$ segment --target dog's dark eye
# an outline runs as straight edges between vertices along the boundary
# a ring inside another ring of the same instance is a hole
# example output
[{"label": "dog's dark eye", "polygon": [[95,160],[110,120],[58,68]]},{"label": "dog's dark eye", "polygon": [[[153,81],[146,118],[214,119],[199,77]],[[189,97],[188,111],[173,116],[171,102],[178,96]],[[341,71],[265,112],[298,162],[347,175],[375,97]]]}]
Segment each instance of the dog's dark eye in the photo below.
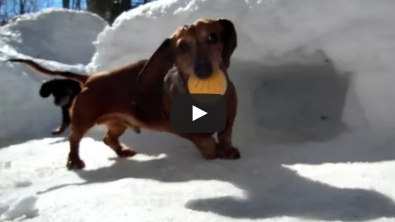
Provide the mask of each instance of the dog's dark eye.
[{"label": "dog's dark eye", "polygon": [[190,46],[185,42],[183,41],[179,43],[178,48],[180,49],[181,53],[185,53],[189,52],[190,48]]},{"label": "dog's dark eye", "polygon": [[211,33],[208,37],[207,39],[207,43],[210,44],[215,44],[219,42],[219,35],[215,33]]}]

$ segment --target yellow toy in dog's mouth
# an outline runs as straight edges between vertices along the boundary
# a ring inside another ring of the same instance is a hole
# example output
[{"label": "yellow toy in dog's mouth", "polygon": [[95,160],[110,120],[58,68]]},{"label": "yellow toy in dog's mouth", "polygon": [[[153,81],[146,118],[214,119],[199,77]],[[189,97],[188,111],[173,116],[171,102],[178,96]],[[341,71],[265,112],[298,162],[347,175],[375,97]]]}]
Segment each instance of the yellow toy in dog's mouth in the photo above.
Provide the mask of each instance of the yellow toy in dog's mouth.
[{"label": "yellow toy in dog's mouth", "polygon": [[226,91],[227,87],[227,80],[225,75],[221,70],[217,70],[211,77],[204,79],[200,79],[194,76],[190,76],[188,80],[188,89],[190,94],[217,94],[224,95]]}]

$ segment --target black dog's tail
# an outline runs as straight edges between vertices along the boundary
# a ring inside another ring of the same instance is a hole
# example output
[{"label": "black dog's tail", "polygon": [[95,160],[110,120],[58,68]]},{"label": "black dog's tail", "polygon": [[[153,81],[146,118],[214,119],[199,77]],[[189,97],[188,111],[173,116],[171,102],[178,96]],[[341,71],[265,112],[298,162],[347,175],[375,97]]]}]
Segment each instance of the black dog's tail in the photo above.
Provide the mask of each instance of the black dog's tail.
[{"label": "black dog's tail", "polygon": [[27,59],[21,59],[13,58],[6,61],[12,62],[23,63],[33,69],[39,72],[44,75],[53,76],[58,76],[74,80],[79,82],[83,84],[85,83],[89,76],[65,71],[52,71],[45,68],[41,66],[35,62],[31,60]]}]

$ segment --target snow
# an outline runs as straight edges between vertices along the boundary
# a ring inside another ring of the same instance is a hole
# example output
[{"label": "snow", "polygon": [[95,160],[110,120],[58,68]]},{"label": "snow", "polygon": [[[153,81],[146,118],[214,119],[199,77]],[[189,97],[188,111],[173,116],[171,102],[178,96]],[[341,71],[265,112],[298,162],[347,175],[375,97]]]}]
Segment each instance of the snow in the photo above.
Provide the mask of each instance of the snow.
[{"label": "snow", "polygon": [[[239,45],[233,56],[230,73],[238,92],[239,104],[234,133],[235,144],[240,148],[242,158],[234,161],[205,161],[189,142],[168,134],[144,131],[139,135],[128,132],[121,138],[122,142],[135,148],[140,154],[128,159],[118,159],[113,152],[101,142],[103,131],[93,130],[81,143],[81,157],[85,160],[86,169],[79,171],[68,171],[65,166],[68,150],[67,131],[63,137],[45,138],[60,121],[60,112],[50,101],[39,98],[37,92],[42,77],[19,65],[0,64],[3,73],[0,90],[0,112],[0,165],[0,219],[38,221],[183,221],[268,221],[291,222],[316,221],[393,221],[395,217],[395,160],[395,92],[393,87],[395,66],[395,31],[393,31],[395,2],[382,0],[371,1],[367,0],[244,0],[160,0],[124,13],[110,26],[91,14],[64,10],[48,10],[24,17],[25,25],[20,21],[1,29],[0,50],[8,55],[20,53],[25,56],[37,56],[36,52],[43,52],[40,62],[49,67],[89,73],[111,69],[128,62],[149,57],[159,44],[179,26],[203,17],[210,18],[224,17],[233,21],[238,33]],[[46,30],[54,21],[58,28],[65,17],[72,14],[76,21],[66,25],[60,30]],[[78,41],[57,40],[46,35],[54,32],[64,36],[77,35]],[[46,34],[35,39],[22,36],[37,36],[37,32]]]},{"label": "snow", "polygon": [[2,216],[2,220],[6,220],[13,221],[18,220],[16,221],[21,221],[27,218],[30,218],[38,215],[38,211],[36,208],[36,202],[38,199],[37,195],[31,195],[29,196],[23,197],[19,199],[12,204],[9,208]]},{"label": "snow", "polygon": [[[40,214],[28,221],[126,221],[263,221],[300,222],[309,220],[316,221],[392,221],[395,217],[395,193],[393,188],[395,159],[393,131],[362,131],[355,133],[348,133],[324,143],[318,142],[292,146],[284,145],[273,145],[262,148],[259,144],[243,149],[243,158],[236,161],[203,161],[191,145],[175,147],[163,140],[162,146],[150,146],[149,136],[143,135],[141,140],[130,140],[125,137],[123,141],[141,148],[141,153],[132,158],[123,160],[115,158],[115,154],[99,140],[85,138],[82,142],[81,157],[87,162],[87,169],[80,171],[68,171],[65,167],[65,160],[68,149],[68,142],[61,138],[44,138],[1,149],[0,163],[11,162],[10,168],[0,170],[0,198],[8,203],[19,196],[36,195],[40,198],[36,203]],[[15,188],[16,175],[31,180],[31,186]]]},{"label": "snow", "polygon": [[[97,35],[107,24],[97,16],[90,13],[67,10],[53,9],[45,9],[39,13],[26,15],[17,21],[0,28],[0,61],[16,55],[38,58],[50,67],[54,65],[63,69],[85,72],[85,65],[90,61],[95,49],[92,43],[96,40]],[[0,67],[2,71],[0,85],[0,126],[0,145],[9,145],[13,142],[23,141],[27,139],[39,138],[47,134],[61,122],[61,113],[60,108],[54,106],[52,99],[43,99],[37,94],[44,78],[38,74],[25,67],[18,64],[0,63]]]}]

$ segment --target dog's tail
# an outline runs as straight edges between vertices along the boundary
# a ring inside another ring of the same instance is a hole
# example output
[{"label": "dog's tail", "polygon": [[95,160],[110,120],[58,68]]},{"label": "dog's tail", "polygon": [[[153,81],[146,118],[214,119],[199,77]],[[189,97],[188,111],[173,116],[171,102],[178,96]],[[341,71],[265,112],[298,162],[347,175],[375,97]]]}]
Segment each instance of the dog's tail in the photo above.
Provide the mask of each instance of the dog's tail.
[{"label": "dog's tail", "polygon": [[28,66],[44,75],[53,76],[58,76],[74,80],[79,82],[83,84],[85,83],[89,76],[65,71],[52,71],[45,68],[41,66],[35,62],[31,60],[27,59],[23,59],[13,58],[6,61],[12,62],[23,63]]}]

